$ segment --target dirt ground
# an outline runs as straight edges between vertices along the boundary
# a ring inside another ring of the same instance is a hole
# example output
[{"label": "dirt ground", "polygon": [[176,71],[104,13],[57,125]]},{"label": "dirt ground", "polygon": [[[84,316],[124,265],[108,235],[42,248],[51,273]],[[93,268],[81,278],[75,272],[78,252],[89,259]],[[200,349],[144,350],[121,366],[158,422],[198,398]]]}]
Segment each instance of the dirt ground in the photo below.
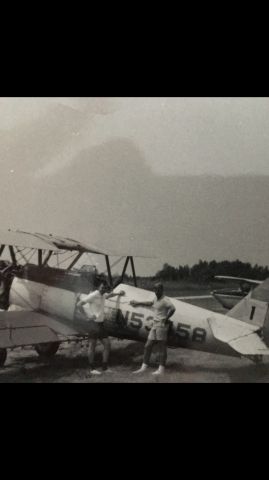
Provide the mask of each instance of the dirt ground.
[{"label": "dirt ground", "polygon": [[[157,356],[153,355],[152,362],[152,368],[145,374],[137,376],[132,373],[141,365],[143,353],[143,344],[129,341],[112,339],[111,372],[103,374],[99,377],[90,377],[88,373],[88,366],[86,345],[71,345],[63,344],[57,354],[52,360],[45,362],[40,359],[33,349],[10,351],[5,367],[0,370],[0,383],[141,383],[269,383],[269,359],[263,365],[255,365],[248,360],[203,353],[195,351],[180,349],[168,349],[168,359],[167,372],[162,378],[155,378],[152,374],[156,365]],[[215,300],[198,299],[189,302],[216,311],[224,311]],[[101,350],[96,358],[101,360]]]}]

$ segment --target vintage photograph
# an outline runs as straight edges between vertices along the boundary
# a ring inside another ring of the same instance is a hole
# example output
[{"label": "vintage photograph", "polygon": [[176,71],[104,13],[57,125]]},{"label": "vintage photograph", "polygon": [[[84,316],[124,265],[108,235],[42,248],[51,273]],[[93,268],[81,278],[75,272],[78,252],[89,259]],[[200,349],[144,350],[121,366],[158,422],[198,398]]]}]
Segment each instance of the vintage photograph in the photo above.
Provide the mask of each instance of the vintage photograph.
[{"label": "vintage photograph", "polygon": [[269,99],[261,97],[0,97],[1,220],[0,237],[0,383],[268,383],[269,379],[269,252],[267,241],[269,193]]}]

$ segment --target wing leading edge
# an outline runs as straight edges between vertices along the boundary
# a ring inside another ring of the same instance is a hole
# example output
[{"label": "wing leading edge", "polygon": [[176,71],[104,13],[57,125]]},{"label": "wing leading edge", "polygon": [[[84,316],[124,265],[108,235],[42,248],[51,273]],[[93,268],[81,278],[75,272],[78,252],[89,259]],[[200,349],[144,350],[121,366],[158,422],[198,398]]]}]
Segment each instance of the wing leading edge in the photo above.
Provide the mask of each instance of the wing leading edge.
[{"label": "wing leading edge", "polygon": [[240,277],[230,276],[218,275],[213,278],[223,280],[229,280],[237,282],[242,282],[247,283],[251,285],[259,285],[263,283],[263,281],[256,280],[252,279],[248,279]]}]

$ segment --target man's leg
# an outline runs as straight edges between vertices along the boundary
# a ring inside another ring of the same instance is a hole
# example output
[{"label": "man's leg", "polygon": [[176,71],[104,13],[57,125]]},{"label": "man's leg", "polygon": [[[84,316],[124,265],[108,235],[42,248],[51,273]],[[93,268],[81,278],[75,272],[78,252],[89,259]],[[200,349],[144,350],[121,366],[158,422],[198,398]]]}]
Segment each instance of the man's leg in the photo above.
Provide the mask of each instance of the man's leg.
[{"label": "man's leg", "polygon": [[144,355],[142,367],[137,371],[133,372],[136,373],[142,373],[147,370],[148,367],[150,362],[150,359],[154,343],[155,343],[155,340],[148,339],[144,349]]},{"label": "man's leg", "polygon": [[108,362],[110,354],[111,348],[111,344],[109,338],[104,338],[100,340],[104,348],[103,355],[103,360],[102,369],[103,371],[107,371],[108,367]]},{"label": "man's leg", "polygon": [[155,342],[154,340],[148,340],[145,346],[144,352],[144,356],[143,363],[148,366],[149,366],[151,356],[152,352],[153,346]]},{"label": "man's leg", "polygon": [[160,367],[161,365],[164,369],[166,367],[167,357],[167,345],[166,341],[161,341],[159,343],[161,344],[159,345],[160,351]]},{"label": "man's leg", "polygon": [[162,328],[160,328],[157,333],[158,340],[158,344],[160,356],[160,362],[158,370],[153,373],[155,375],[159,375],[164,374],[166,365],[167,357],[167,330]]},{"label": "man's leg", "polygon": [[94,364],[95,352],[97,343],[97,339],[90,339],[89,343],[88,356],[90,370],[92,374],[99,374],[101,373],[94,369]]}]

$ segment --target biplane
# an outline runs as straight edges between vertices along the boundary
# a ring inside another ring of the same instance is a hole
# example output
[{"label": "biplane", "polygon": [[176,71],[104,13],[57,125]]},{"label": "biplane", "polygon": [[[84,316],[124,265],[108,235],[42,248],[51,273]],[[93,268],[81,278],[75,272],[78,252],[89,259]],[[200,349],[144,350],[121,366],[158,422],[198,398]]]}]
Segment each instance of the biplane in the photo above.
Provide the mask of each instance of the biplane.
[{"label": "biplane", "polygon": [[[96,287],[104,275],[110,290],[115,292],[124,290],[125,295],[107,299],[105,305],[105,323],[108,334],[116,338],[145,342],[152,326],[154,313],[152,307],[132,306],[132,301],[151,302],[155,296],[153,292],[138,288],[134,262],[134,255],[120,256],[117,261],[124,261],[121,276],[115,281],[113,276],[110,258],[119,254],[81,243],[73,239],[48,235],[9,231],[0,233],[1,271],[2,310],[0,314],[0,365],[4,366],[8,349],[33,346],[39,355],[45,358],[55,355],[61,342],[79,342],[88,338],[92,327],[86,314],[77,307],[78,301]],[[245,357],[258,363],[269,353],[269,278],[253,290],[225,315],[207,310],[176,299],[171,299],[177,310],[171,319],[168,339],[168,348],[186,348],[218,354]],[[105,258],[106,272],[100,275],[94,266],[79,266],[85,254],[101,255]],[[129,264],[132,272],[133,286],[123,282]],[[9,255],[8,261],[2,257],[5,252]]]},{"label": "biplane", "polygon": [[216,289],[211,292],[211,295],[226,309],[230,309],[232,308],[249,293],[251,289],[262,283],[262,281],[231,276],[218,275],[214,277],[220,280],[231,281],[238,284],[238,288],[226,288]]},{"label": "biplane", "polygon": [[[4,364],[7,354],[7,350],[25,346],[33,346],[40,356],[49,357],[56,353],[61,342],[79,341],[88,337],[89,331],[87,323],[81,311],[77,311],[76,304],[79,297],[97,287],[100,282],[105,282],[110,290],[114,287],[110,260],[111,256],[120,256],[114,252],[101,250],[97,247],[92,245],[86,245],[76,240],[51,235],[10,230],[6,232],[0,232],[0,365]],[[84,254],[102,255],[105,260],[106,272],[99,274],[95,265],[84,265],[76,268]],[[118,258],[114,265],[124,260],[122,272],[118,284],[123,281],[128,265],[131,266],[133,282],[137,287],[137,281],[133,257],[128,255]],[[4,253],[9,257],[4,259]]]}]

